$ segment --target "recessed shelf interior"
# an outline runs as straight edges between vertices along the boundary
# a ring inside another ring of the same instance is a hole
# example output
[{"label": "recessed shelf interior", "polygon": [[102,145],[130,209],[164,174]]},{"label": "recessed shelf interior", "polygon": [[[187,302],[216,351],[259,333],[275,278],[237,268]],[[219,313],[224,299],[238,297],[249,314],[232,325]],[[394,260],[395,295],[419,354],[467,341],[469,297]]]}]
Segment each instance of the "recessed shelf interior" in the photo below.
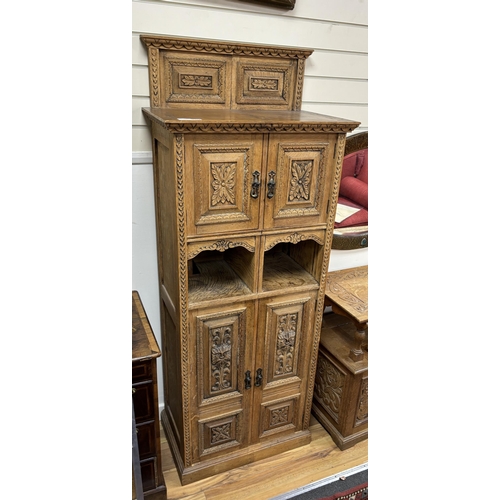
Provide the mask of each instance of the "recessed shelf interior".
[{"label": "recessed shelf interior", "polygon": [[189,302],[194,303],[211,300],[252,294],[255,287],[255,254],[241,247],[235,247],[222,252],[215,250],[202,252],[188,262],[189,269],[188,292]]},{"label": "recessed shelf interior", "polygon": [[292,288],[304,286],[319,286],[317,277],[318,273],[318,255],[323,253],[319,251],[321,246],[311,240],[295,243],[280,243],[275,246],[264,254],[263,276],[262,287],[262,291],[273,291],[284,288]]}]

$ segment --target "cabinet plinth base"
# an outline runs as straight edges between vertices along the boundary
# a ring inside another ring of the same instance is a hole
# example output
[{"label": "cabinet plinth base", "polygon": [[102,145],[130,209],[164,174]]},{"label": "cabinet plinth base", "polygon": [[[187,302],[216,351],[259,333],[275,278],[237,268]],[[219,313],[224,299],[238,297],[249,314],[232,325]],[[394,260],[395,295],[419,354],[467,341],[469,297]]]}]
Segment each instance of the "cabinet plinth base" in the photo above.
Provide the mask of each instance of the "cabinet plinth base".
[{"label": "cabinet plinth base", "polygon": [[188,467],[184,466],[181,454],[176,441],[174,437],[174,433],[164,409],[161,414],[161,420],[179,476],[182,485],[184,486],[205,478],[266,458],[276,455],[295,448],[309,444],[311,441],[311,434],[310,430],[301,431],[292,434],[287,438],[282,437],[279,441],[275,440],[254,445],[237,451],[226,456],[200,462]]},{"label": "cabinet plinth base", "polygon": [[330,435],[335,443],[341,451],[343,451],[368,438],[368,430],[367,428],[356,433],[344,437],[339,431],[325,415],[325,413],[317,406],[313,402],[312,409],[312,413],[315,417]]},{"label": "cabinet plinth base", "polygon": [[147,500],[166,500],[167,496],[166,486],[160,486],[158,488],[144,492],[144,499]]}]

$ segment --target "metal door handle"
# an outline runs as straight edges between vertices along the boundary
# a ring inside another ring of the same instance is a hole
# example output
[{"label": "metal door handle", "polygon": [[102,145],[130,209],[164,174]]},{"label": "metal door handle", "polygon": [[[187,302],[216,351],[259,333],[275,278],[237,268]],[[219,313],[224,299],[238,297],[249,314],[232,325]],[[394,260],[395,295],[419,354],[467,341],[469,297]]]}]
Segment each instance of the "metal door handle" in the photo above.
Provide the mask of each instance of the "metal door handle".
[{"label": "metal door handle", "polygon": [[260,387],[262,384],[263,377],[262,374],[262,368],[258,368],[260,369],[257,369],[257,374],[255,378],[255,385],[256,387]]},{"label": "metal door handle", "polygon": [[275,180],[276,172],[272,171],[270,171],[268,175],[269,180],[268,181],[267,186],[268,190],[267,192],[267,196],[269,199],[273,198],[273,197],[275,193],[275,187],[276,183]]},{"label": "metal door handle", "polygon": [[251,387],[251,374],[249,370],[245,372],[245,389],[250,389]]},{"label": "metal door handle", "polygon": [[253,180],[252,185],[251,194],[250,194],[252,198],[257,198],[259,195],[260,185],[261,187],[260,178],[260,172],[258,171],[254,171],[252,175],[253,175]]}]

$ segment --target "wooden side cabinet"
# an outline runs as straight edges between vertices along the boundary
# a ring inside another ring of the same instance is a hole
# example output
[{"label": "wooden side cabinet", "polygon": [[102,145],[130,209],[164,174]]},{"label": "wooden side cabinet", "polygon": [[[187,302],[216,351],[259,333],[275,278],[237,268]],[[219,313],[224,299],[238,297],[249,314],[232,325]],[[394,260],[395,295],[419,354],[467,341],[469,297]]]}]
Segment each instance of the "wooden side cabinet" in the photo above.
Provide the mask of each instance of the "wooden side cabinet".
[{"label": "wooden side cabinet", "polygon": [[149,323],[148,319],[137,291],[132,291],[132,383],[133,405],[135,416],[137,439],[139,451],[140,467],[144,498],[148,500],[166,500],[166,488],[162,472],[158,399],[157,374],[156,359],[162,355]]},{"label": "wooden side cabinet", "polygon": [[183,485],[311,442],[309,426],[325,289],[346,133],[356,128],[360,123],[300,110],[304,60],[312,51],[159,37],[141,37],[148,48],[152,108],[142,108],[151,128],[154,168],[159,280],[160,284],[165,405],[161,420]]}]

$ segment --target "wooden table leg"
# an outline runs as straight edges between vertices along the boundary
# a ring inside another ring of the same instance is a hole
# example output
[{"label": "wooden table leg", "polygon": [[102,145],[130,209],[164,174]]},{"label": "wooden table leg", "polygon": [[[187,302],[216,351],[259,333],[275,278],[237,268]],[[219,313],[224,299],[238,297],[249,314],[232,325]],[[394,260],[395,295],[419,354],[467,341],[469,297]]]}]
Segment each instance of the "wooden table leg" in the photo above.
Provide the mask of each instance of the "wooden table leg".
[{"label": "wooden table leg", "polygon": [[349,357],[354,361],[360,361],[364,359],[364,353],[362,349],[362,345],[366,343],[367,334],[366,336],[367,328],[367,324],[362,324],[356,323],[355,345],[350,351]]}]

